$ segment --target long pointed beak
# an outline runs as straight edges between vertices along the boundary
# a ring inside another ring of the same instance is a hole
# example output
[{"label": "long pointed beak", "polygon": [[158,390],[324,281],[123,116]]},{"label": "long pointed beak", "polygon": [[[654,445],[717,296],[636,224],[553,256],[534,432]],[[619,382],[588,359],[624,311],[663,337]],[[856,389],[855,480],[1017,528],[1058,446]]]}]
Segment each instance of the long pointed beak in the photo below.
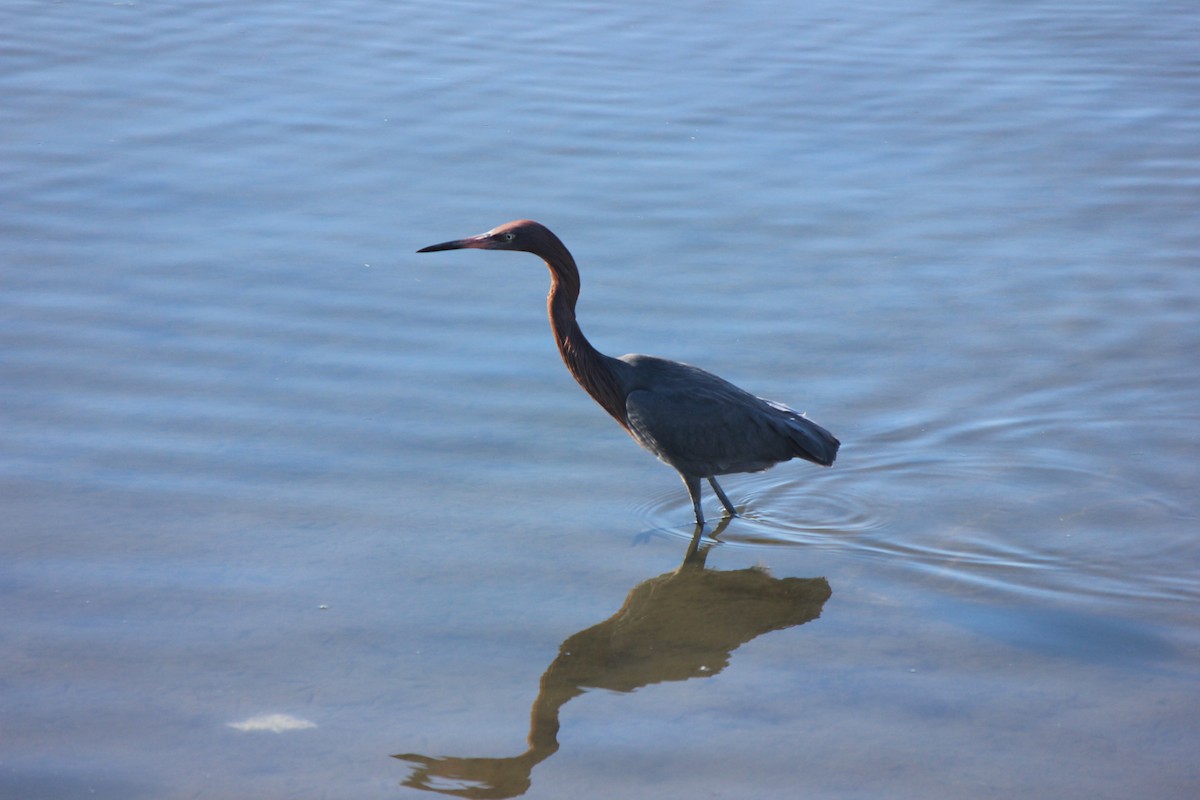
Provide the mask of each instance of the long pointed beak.
[{"label": "long pointed beak", "polygon": [[485,233],[463,239],[449,241],[424,247],[415,252],[421,253],[459,249],[476,248],[487,248],[490,243],[489,234]]}]

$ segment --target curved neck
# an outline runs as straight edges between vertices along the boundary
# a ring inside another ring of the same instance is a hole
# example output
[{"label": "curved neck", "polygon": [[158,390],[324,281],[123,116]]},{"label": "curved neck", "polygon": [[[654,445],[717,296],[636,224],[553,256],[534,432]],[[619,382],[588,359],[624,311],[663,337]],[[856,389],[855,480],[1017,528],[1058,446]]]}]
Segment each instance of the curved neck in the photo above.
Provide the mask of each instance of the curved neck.
[{"label": "curved neck", "polygon": [[582,388],[624,427],[628,428],[626,421],[625,396],[618,379],[609,363],[611,359],[594,348],[583,334],[576,320],[575,309],[580,290],[579,274],[571,254],[558,242],[558,252],[542,256],[551,272],[552,282],[547,301],[548,314],[555,341],[565,365]]}]

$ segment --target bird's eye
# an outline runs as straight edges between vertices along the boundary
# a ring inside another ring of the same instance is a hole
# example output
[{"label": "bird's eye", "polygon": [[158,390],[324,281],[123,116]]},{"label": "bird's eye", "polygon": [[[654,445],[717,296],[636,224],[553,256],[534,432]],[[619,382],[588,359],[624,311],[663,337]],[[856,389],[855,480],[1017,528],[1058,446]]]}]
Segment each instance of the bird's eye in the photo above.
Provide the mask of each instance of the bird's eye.
[{"label": "bird's eye", "polygon": [[505,232],[501,237],[503,241],[507,242],[511,242],[515,240],[516,236],[513,232]]}]

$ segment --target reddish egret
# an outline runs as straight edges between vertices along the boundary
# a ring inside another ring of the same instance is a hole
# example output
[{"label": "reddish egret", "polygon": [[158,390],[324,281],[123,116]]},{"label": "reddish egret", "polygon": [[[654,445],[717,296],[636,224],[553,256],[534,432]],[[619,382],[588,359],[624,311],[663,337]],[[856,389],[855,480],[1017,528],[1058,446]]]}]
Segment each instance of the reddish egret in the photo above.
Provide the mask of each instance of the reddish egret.
[{"label": "reddish egret", "polygon": [[572,255],[554,233],[535,221],[518,219],[473,237],[427,246],[418,253],[469,248],[529,252],[543,259],[549,268],[552,282],[548,298],[548,313],[554,337],[564,363],[577,381],[639,444],[679,472],[692,500],[697,526],[704,524],[701,502],[701,479],[707,479],[729,516],[736,516],[736,510],[715,479],[717,475],[761,471],[797,457],[825,466],[833,464],[840,443],[831,433],[783,404],[759,398],[710,373],[688,364],[635,353],[613,358],[596,351],[578,327],[575,310],[580,290],[580,277]]}]

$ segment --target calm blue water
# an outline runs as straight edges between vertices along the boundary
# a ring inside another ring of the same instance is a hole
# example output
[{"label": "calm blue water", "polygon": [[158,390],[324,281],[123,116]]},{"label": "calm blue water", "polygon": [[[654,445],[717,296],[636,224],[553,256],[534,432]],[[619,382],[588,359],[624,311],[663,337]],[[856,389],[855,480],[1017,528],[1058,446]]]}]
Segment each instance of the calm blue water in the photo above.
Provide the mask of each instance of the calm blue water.
[{"label": "calm blue water", "polygon": [[[1200,781],[1199,505],[1200,397],[1200,9],[1183,2],[736,4],[393,3],[8,3],[0,8],[0,605],[0,798],[424,797],[429,789],[477,797],[1193,798]],[[723,483],[742,513],[687,561],[691,508],[678,476],[635,447],[563,370],[544,320],[545,267],[526,254],[413,252],[520,217],[538,218],[563,237],[583,269],[582,326],[601,350],[647,352],[691,362],[807,412],[845,443],[833,470],[793,463]]]}]

